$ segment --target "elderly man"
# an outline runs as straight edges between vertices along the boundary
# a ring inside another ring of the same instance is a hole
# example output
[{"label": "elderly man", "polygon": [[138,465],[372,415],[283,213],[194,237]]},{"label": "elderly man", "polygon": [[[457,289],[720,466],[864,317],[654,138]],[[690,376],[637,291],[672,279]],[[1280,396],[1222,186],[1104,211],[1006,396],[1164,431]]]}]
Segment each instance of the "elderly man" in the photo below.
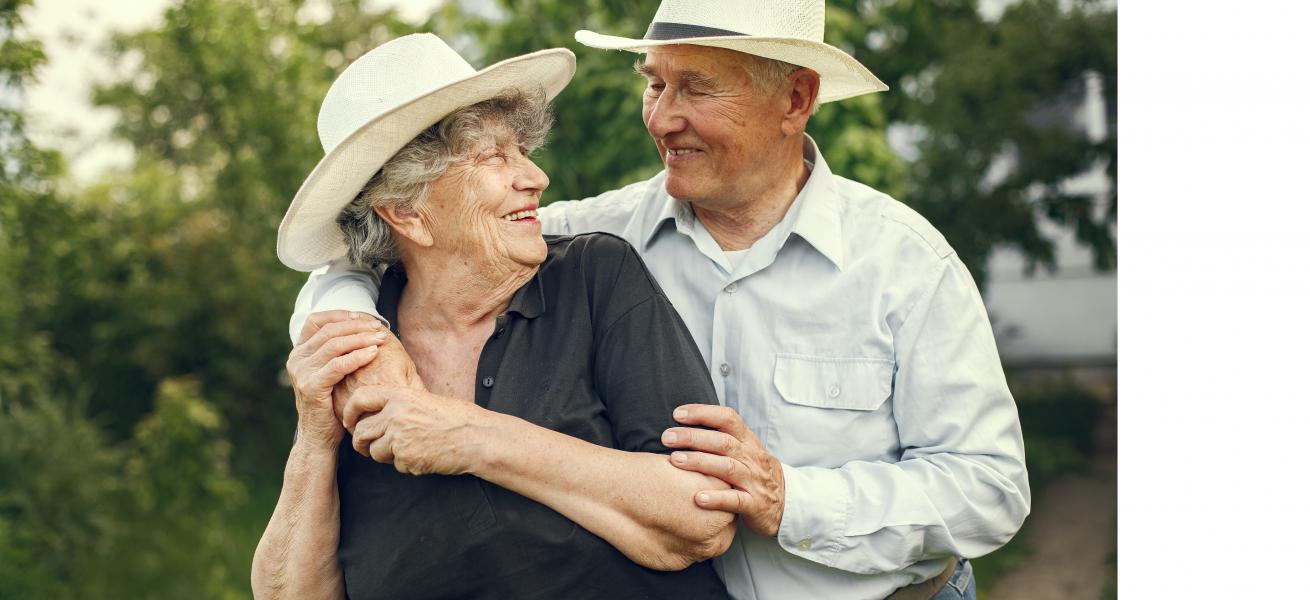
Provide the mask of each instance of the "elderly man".
[{"label": "elderly man", "polygon": [[[636,70],[647,80],[642,117],[666,168],[654,177],[586,200],[554,203],[539,212],[545,234],[609,231],[632,243],[685,321],[712,373],[720,405],[687,405],[674,410],[679,426],[663,434],[674,465],[723,479],[733,489],[698,492],[694,500],[702,508],[735,511],[745,526],[715,565],[734,598],[973,598],[974,590],[968,559],[994,550],[1012,538],[1029,511],[1029,490],[1017,413],[1003,376],[986,312],[971,276],[943,237],[918,214],[885,194],[832,173],[804,127],[818,104],[888,89],[873,74],[843,52],[822,42],[824,5],[820,0],[663,1],[643,40],[578,31],[577,40],[589,46],[645,53]],[[311,312],[343,308],[375,314],[376,276],[335,263],[313,274],[298,300],[293,336]]]}]

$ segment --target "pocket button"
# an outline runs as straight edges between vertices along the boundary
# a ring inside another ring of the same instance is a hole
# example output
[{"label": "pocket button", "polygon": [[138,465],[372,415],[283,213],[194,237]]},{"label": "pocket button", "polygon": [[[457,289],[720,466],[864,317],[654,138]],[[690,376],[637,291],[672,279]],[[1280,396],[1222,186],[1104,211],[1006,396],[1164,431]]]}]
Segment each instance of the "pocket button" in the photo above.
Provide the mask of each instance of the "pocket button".
[{"label": "pocket button", "polygon": [[840,396],[841,390],[839,386],[834,384],[829,387],[828,392],[828,396],[835,399]]}]

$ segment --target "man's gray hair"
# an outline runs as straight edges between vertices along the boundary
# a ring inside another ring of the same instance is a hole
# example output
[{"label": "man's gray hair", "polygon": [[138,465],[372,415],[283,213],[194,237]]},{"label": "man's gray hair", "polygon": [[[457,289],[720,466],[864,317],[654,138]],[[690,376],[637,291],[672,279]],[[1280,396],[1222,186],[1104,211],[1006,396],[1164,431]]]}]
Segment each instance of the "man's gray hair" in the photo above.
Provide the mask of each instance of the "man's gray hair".
[{"label": "man's gray hair", "polygon": [[499,125],[514,133],[519,144],[530,151],[542,145],[553,123],[553,118],[544,91],[539,89],[531,93],[515,90],[453,112],[421,133],[397,152],[370,180],[350,204],[338,215],[337,222],[345,237],[348,260],[359,269],[400,262],[399,248],[389,225],[375,212],[374,207],[395,207],[407,210],[422,210],[432,182],[439,178],[452,163],[468,158],[492,141],[492,126]]},{"label": "man's gray hair", "polygon": [[744,61],[741,65],[748,75],[755,89],[767,92],[777,91],[791,74],[802,67],[782,61],[759,56],[747,54],[750,58]]}]

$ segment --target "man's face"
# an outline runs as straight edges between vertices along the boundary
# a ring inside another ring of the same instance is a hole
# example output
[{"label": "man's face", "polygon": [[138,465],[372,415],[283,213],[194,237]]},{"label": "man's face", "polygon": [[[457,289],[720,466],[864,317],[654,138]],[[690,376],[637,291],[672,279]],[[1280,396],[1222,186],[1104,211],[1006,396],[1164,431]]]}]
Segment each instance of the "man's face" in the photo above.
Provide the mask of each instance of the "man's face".
[{"label": "man's face", "polygon": [[725,49],[688,45],[674,45],[651,48],[636,68],[648,81],[643,100],[643,120],[660,153],[667,170],[666,190],[673,197],[712,208],[738,205],[767,184],[774,163],[770,161],[782,136],[780,126],[787,100],[775,91],[754,89],[746,71],[741,65],[745,55]]}]

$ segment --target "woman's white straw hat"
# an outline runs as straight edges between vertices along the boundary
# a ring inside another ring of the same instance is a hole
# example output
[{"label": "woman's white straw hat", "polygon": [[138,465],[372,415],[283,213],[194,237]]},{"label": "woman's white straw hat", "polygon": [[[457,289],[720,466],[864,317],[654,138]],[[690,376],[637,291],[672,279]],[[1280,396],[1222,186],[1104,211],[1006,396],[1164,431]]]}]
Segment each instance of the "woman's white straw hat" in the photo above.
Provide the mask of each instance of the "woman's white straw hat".
[{"label": "woman's white straw hat", "polygon": [[396,152],[427,128],[454,111],[494,97],[507,90],[544,91],[548,99],[558,95],[575,73],[575,57],[568,49],[548,49],[502,61],[478,71],[435,34],[413,34],[391,40],[366,53],[344,70],[327,92],[318,116],[318,133],[325,155],[301,186],[290,205],[278,230],[277,255],[287,267],[308,272],[346,254],[345,238],[336,223],[337,215],[354,199],[372,177]]},{"label": "woman's white straw hat", "polygon": [[586,30],[577,31],[574,38],[582,44],[596,48],[643,52],[652,47],[680,44],[719,47],[781,61],[812,69],[820,74],[819,102],[830,102],[869,93],[885,91],[889,88],[853,57],[839,49],[823,42],[825,10],[824,0],[663,0],[643,38],[639,39],[600,34]]}]

